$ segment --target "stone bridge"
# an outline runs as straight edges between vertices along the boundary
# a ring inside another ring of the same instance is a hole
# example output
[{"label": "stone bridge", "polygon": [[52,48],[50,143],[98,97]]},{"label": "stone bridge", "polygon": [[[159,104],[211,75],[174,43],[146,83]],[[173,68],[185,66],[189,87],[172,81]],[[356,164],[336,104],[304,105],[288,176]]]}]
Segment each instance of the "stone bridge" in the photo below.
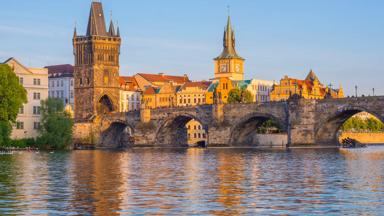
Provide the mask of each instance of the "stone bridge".
[{"label": "stone bridge", "polygon": [[288,137],[287,145],[317,144],[330,145],[338,145],[337,133],[344,122],[354,114],[365,111],[374,115],[384,122],[384,96],[377,97],[366,97],[316,100],[294,99],[284,102],[274,102],[263,104],[219,104],[190,107],[167,108],[150,110],[144,109],[135,112],[119,113],[110,113],[102,116],[98,116],[90,122],[84,123],[75,123],[75,141],[91,143],[100,148],[108,148],[138,146],[164,147],[169,146],[186,146],[187,134],[186,123],[192,119],[199,121],[207,133],[207,146],[254,146],[258,144],[255,134],[256,129],[265,121],[271,119],[280,125],[282,130]]}]

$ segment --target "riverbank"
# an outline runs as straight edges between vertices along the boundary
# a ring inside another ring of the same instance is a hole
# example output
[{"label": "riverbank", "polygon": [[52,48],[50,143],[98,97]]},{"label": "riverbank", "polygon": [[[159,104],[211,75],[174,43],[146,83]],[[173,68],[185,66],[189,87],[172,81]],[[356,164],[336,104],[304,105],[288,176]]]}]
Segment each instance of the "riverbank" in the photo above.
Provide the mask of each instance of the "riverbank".
[{"label": "riverbank", "polygon": [[384,144],[384,134],[383,132],[375,133],[354,132],[342,132],[339,137],[339,141],[341,142],[341,140],[342,140],[349,137],[358,141],[365,144]]}]

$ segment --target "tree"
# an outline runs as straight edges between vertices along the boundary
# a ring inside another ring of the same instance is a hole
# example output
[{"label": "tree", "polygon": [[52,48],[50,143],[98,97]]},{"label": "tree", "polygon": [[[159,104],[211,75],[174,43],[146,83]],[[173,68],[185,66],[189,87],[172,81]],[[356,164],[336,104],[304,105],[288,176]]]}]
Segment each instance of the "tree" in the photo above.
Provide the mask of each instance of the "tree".
[{"label": "tree", "polygon": [[18,78],[12,69],[6,64],[0,64],[0,145],[6,144],[9,142],[9,138],[11,129],[11,124],[16,122],[17,115],[19,111],[23,104],[27,102],[27,94],[25,89],[20,83]]},{"label": "tree", "polygon": [[45,149],[50,149],[63,150],[68,148],[72,141],[72,132],[73,122],[69,113],[64,112],[64,106],[62,100],[53,98],[49,98],[41,102],[42,124],[40,129],[41,135],[37,140],[38,147]]},{"label": "tree", "polygon": [[235,88],[231,90],[230,91],[228,95],[228,103],[248,103],[252,102],[252,99],[253,97],[251,92],[245,89]]},{"label": "tree", "polygon": [[239,103],[241,100],[241,90],[239,88],[235,88],[231,90],[230,91],[228,95],[228,103]]}]

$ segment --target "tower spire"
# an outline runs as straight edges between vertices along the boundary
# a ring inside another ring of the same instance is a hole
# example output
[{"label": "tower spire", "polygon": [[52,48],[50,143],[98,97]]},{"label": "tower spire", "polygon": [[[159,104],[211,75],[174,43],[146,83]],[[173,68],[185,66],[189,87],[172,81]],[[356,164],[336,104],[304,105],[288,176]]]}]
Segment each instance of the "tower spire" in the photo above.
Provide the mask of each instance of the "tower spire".
[{"label": "tower spire", "polygon": [[238,58],[243,59],[236,53],[235,46],[235,36],[234,31],[231,24],[231,19],[230,15],[229,6],[228,7],[228,14],[227,23],[224,29],[223,44],[223,50],[221,54],[217,59],[222,58]]},{"label": "tower spire", "polygon": [[92,1],[90,12],[88,23],[87,32],[87,36],[95,36],[93,35],[102,36],[108,36],[106,29],[105,20],[102,5],[102,4],[103,3],[94,1],[93,3]]}]

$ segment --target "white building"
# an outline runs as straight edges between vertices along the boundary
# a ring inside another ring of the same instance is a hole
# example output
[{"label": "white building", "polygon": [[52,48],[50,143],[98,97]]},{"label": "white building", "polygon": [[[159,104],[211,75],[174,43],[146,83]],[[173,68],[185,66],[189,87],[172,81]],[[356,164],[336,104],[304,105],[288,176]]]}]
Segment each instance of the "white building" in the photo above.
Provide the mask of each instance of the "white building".
[{"label": "white building", "polygon": [[63,64],[65,65],[61,65],[45,66],[48,70],[49,78],[49,97],[62,99],[64,105],[70,105],[73,111],[74,101],[74,77],[73,79],[74,68],[73,66],[68,64]]},{"label": "white building", "polygon": [[14,71],[19,78],[20,83],[23,85],[27,92],[27,98],[28,102],[20,109],[17,118],[17,123],[13,127],[11,135],[11,139],[35,138],[39,134],[38,130],[40,126],[41,118],[40,110],[41,106],[41,101],[48,98],[48,70],[44,68],[28,68],[24,66],[15,59],[11,58],[4,63],[9,65]]},{"label": "white building", "polygon": [[276,83],[276,82],[268,80],[264,80],[252,79],[248,81],[250,82],[249,83],[246,88],[246,89],[250,91],[254,97],[253,100],[253,102],[259,103],[263,103],[271,101],[270,100],[270,92],[272,91],[274,83],[275,85]]},{"label": "white building", "polygon": [[134,77],[122,77],[124,76],[120,77],[120,95],[119,108],[120,112],[122,112],[135,111],[140,109],[141,99],[141,92],[138,88],[137,82],[136,81]]}]

